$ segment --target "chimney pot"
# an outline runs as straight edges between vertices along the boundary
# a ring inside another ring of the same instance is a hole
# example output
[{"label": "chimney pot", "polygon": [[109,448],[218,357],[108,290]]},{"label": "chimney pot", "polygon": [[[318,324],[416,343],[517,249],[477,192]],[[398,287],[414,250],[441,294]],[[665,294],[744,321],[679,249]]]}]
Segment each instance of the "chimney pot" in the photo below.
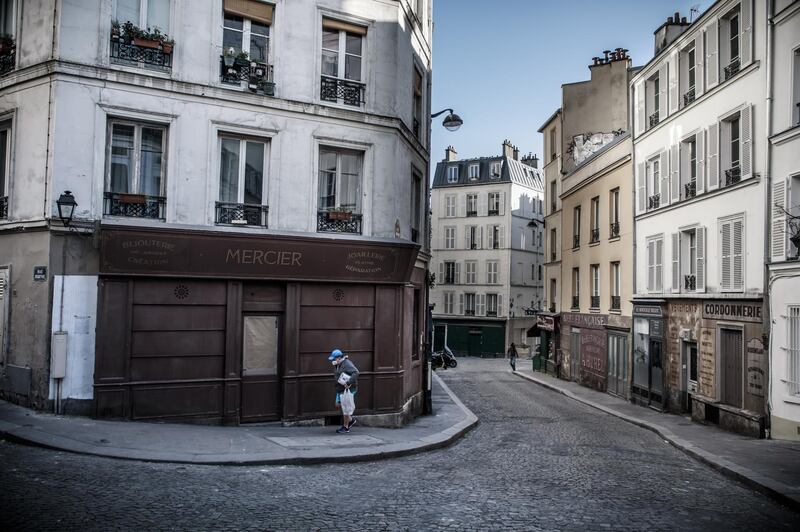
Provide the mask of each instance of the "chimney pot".
[{"label": "chimney pot", "polygon": [[674,19],[675,23],[678,23],[680,19],[680,15],[679,12],[676,11],[674,15]]},{"label": "chimney pot", "polygon": [[451,161],[455,161],[457,157],[457,153],[453,146],[449,146],[446,148],[445,155],[445,161],[449,162]]},{"label": "chimney pot", "polygon": [[681,20],[681,24],[685,24],[687,23],[687,19],[686,17],[682,17]]}]

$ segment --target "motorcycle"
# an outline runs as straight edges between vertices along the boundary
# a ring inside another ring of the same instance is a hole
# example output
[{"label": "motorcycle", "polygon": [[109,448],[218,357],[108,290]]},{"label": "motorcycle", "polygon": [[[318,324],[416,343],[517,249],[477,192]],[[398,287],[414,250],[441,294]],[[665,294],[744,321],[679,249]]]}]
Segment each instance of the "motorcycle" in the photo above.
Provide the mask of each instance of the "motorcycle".
[{"label": "motorcycle", "polygon": [[432,353],[431,358],[432,365],[433,369],[440,369],[454,368],[457,366],[457,362],[456,357],[452,355],[445,351],[437,351]]}]

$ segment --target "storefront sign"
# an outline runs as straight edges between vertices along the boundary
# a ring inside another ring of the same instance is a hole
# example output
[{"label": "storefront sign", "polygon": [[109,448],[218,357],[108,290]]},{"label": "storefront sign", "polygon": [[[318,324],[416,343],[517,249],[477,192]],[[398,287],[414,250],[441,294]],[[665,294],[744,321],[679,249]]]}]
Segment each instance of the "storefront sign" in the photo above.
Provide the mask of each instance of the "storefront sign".
[{"label": "storefront sign", "polygon": [[608,322],[608,318],[606,315],[594,314],[566,313],[561,313],[561,319],[564,324],[582,328],[603,328]]},{"label": "storefront sign", "polygon": [[748,302],[732,302],[718,301],[703,303],[703,318],[708,319],[754,322],[758,323],[762,321],[762,306],[761,302],[752,303]]},{"label": "storefront sign", "polygon": [[650,336],[657,338],[664,338],[663,331],[663,320],[657,319],[653,319],[655,320],[650,320]]},{"label": "storefront sign", "polygon": [[554,317],[538,315],[536,324],[538,328],[544,330],[553,332],[555,328],[555,322]]},{"label": "storefront sign", "polygon": [[633,310],[633,315],[649,316],[658,317],[662,317],[663,315],[661,306],[638,305],[634,305]]},{"label": "storefront sign", "polygon": [[747,344],[747,389],[750,394],[760,397],[764,397],[765,393],[764,349],[762,340],[755,338],[751,338]]},{"label": "storefront sign", "polygon": [[295,237],[209,233],[205,232],[178,232],[162,230],[134,230],[116,228],[102,231],[101,273],[108,274],[170,275],[242,278],[349,281],[401,283],[409,281],[419,246],[404,243],[380,244],[369,242]]}]

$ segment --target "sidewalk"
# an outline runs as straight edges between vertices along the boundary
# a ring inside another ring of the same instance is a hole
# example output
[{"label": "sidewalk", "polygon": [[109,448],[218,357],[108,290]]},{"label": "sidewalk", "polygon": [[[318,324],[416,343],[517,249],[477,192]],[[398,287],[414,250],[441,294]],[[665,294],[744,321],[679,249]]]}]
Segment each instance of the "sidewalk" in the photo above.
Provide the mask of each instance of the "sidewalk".
[{"label": "sidewalk", "polygon": [[404,428],[394,429],[357,426],[348,434],[335,434],[335,426],[315,427],[284,427],[277,423],[254,426],[227,427],[97,420],[81,417],[68,417],[38,412],[0,401],[0,437],[12,441],[66,451],[115,458],[162,462],[201,464],[301,464],[382,459],[421,452],[446,446],[454,442],[477,424],[477,419],[434,373],[432,396],[434,415],[420,417]]},{"label": "sidewalk", "polygon": [[655,432],[675,447],[732,478],[738,480],[796,510],[800,510],[800,443],[750,438],[691,421],[689,417],[657,412],[651,409],[635,405],[623,399],[541,373],[532,371],[530,359],[520,359],[517,364],[517,375],[592,407],[624,420]]}]

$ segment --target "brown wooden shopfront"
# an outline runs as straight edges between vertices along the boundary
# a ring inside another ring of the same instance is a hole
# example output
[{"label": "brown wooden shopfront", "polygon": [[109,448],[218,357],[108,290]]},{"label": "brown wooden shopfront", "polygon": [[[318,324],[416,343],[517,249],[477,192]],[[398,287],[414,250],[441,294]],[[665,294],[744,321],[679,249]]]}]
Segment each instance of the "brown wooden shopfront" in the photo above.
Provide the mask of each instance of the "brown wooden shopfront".
[{"label": "brown wooden shopfront", "polygon": [[421,346],[411,340],[416,330],[420,343],[424,326],[424,270],[413,267],[418,248],[410,245],[324,239],[227,235],[114,228],[103,232],[95,377],[95,402],[97,416],[149,420],[168,420],[234,424],[239,422],[315,418],[336,414],[332,398],[331,368],[326,356],[334,346],[346,350],[363,374],[359,380],[359,413],[400,413],[422,390]]}]

